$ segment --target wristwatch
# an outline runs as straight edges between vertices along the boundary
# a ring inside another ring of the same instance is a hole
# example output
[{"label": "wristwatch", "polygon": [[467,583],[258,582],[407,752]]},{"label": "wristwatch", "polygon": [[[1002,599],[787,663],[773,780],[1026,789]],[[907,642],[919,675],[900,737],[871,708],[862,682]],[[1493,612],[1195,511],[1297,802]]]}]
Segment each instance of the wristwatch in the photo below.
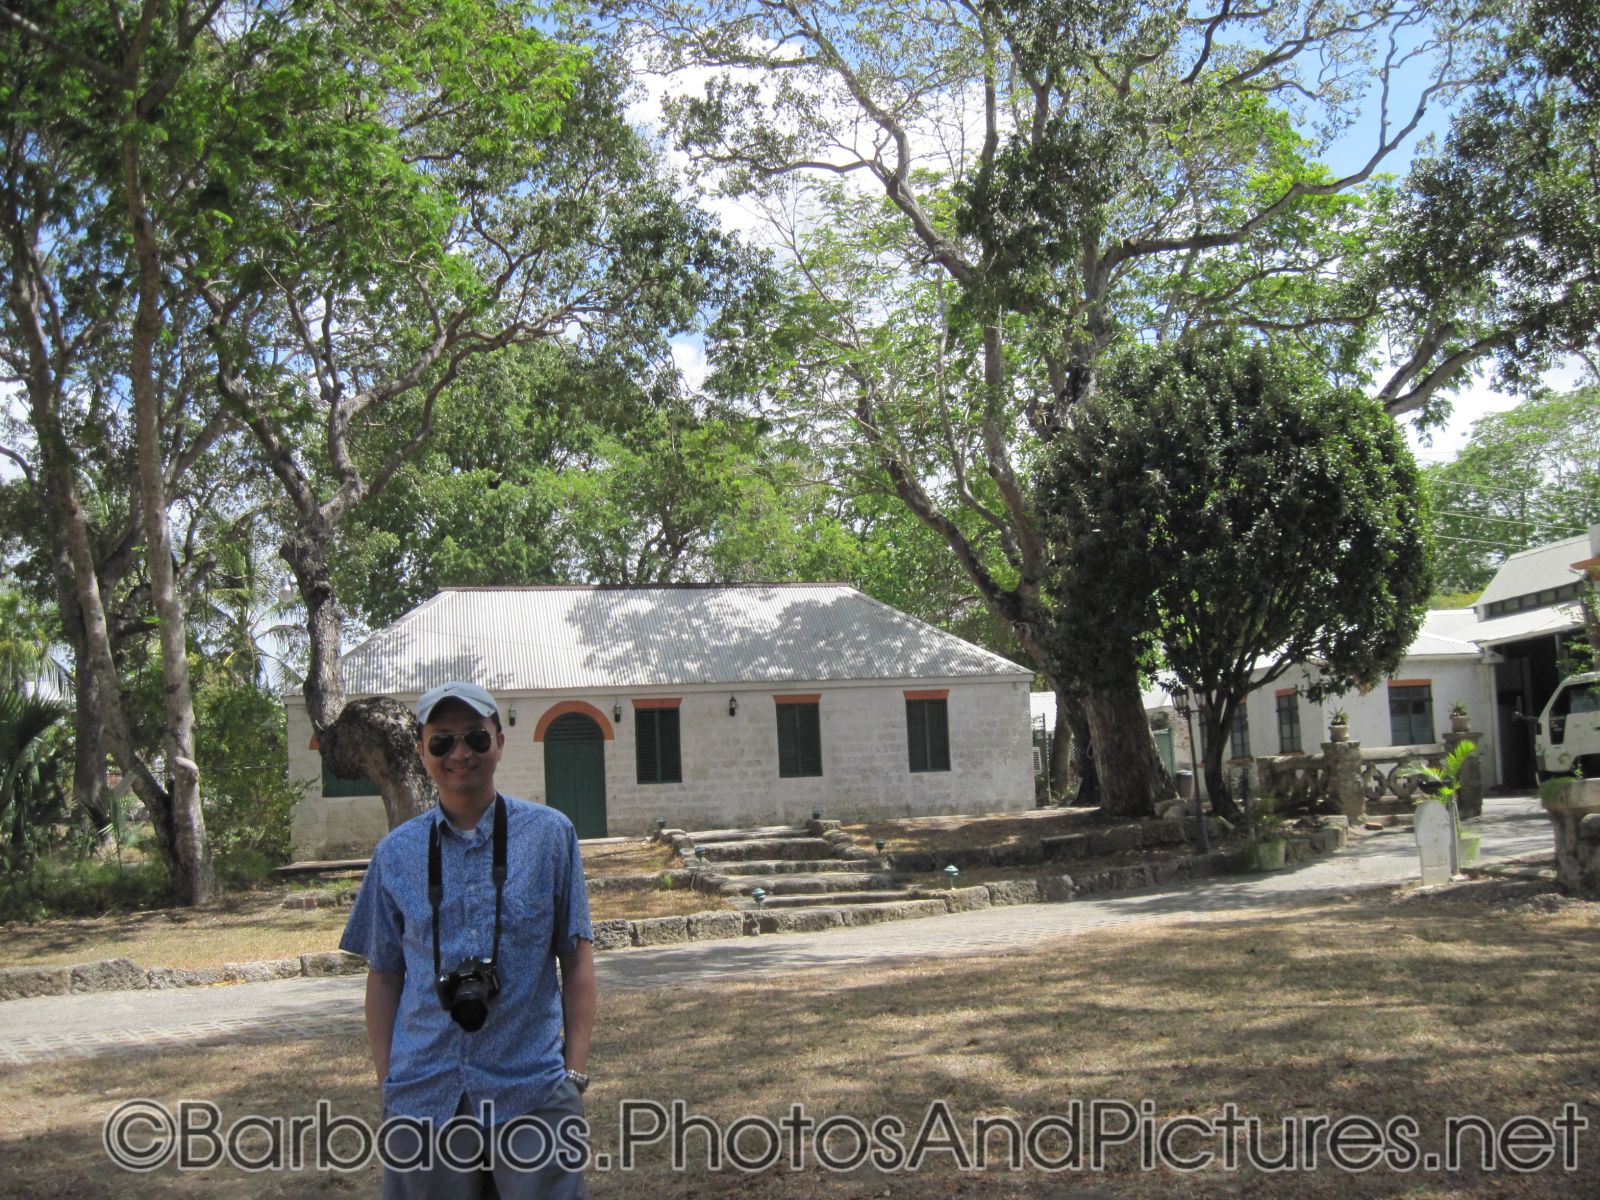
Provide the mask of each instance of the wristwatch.
[{"label": "wristwatch", "polygon": [[575,1085],[581,1095],[585,1092],[590,1083],[589,1075],[568,1067],[565,1071],[565,1078]]}]

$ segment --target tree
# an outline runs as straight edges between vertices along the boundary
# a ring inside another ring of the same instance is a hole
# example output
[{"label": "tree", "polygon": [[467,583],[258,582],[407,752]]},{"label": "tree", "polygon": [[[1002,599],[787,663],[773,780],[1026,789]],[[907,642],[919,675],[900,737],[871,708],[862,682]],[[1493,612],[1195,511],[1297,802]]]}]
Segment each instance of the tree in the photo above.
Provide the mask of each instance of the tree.
[{"label": "tree", "polygon": [[[280,549],[305,604],[310,660],[304,690],[324,760],[332,774],[376,781],[393,825],[420,810],[434,793],[414,753],[412,716],[394,701],[364,700],[348,706],[338,669],[344,614],[335,592],[331,557],[342,525],[383,490],[432,435],[438,403],[476,360],[520,343],[564,340],[580,351],[645,370],[668,359],[665,336],[696,323],[738,261],[732,249],[674,189],[623,117],[620,66],[598,43],[581,49],[541,31],[529,9],[469,3],[442,10],[414,30],[403,12],[351,29],[341,52],[360,55],[374,76],[335,85],[337,105],[320,96],[321,75],[308,72],[285,98],[298,127],[323,128],[337,140],[350,104],[368,116],[359,155],[321,161],[321,141],[303,134],[267,179],[255,180],[248,214],[236,189],[231,219],[255,232],[210,260],[206,294],[224,407],[249,431],[287,501],[289,531]],[[315,180],[333,179],[369,204],[359,223],[329,212]],[[262,243],[273,254],[270,272],[259,262]],[[306,155],[318,171],[306,183]],[[241,91],[239,105],[259,103]]]},{"label": "tree", "polygon": [[[62,549],[55,564],[67,624],[84,628],[80,665],[104,699],[112,745],[158,817],[169,814],[183,874],[201,880],[191,836],[199,810],[193,778],[179,553],[162,539],[177,485],[208,448],[242,429],[279,489],[283,550],[306,606],[310,656],[306,699],[331,771],[377,779],[394,821],[418,810],[432,793],[411,749],[411,716],[397,703],[363,703],[337,728],[346,707],[337,668],[342,622],[328,564],[341,523],[382,488],[430,436],[435,404],[473,361],[520,342],[555,340],[643,369],[666,360],[663,332],[693,325],[734,255],[678,195],[623,118],[619,63],[577,23],[524,3],[289,5],[143,0],[89,13],[64,5],[0,9],[8,65],[8,265],[13,267],[9,340],[30,400],[39,476]],[[84,434],[64,418],[95,369],[113,393],[133,396],[141,546],[162,650],[169,733],[165,758],[175,803],[136,758],[77,460]]]},{"label": "tree", "polygon": [[1506,556],[1544,543],[1578,535],[1600,521],[1600,387],[1588,387],[1564,394],[1541,392],[1505,413],[1491,414],[1474,423],[1470,442],[1452,461],[1425,467],[1424,478],[1430,497],[1433,556],[1441,586],[1462,591],[1482,590]]},{"label": "tree", "polygon": [[1425,544],[1426,514],[1414,461],[1394,421],[1357,389],[1332,385],[1318,363],[1291,346],[1220,330],[1156,347],[1127,349],[1103,374],[1097,396],[1080,407],[1041,474],[1040,495],[1058,552],[1050,592],[1076,618],[1059,651],[1090,679],[1108,658],[1131,656],[1153,666],[1158,660],[1198,696],[1208,791],[1224,816],[1237,815],[1221,777],[1227,730],[1245,696],[1301,664],[1314,665],[1313,700],[1373,681],[1396,667],[1419,628],[1431,584]]},{"label": "tree", "polygon": [[[41,495],[53,543],[51,564],[62,618],[76,655],[78,752],[75,792],[91,804],[110,748],[151,812],[160,848],[180,896],[190,903],[208,899],[213,889],[194,759],[192,697],[187,677],[182,568],[168,519],[176,484],[226,429],[226,418],[194,414],[186,335],[194,326],[169,308],[174,246],[162,239],[160,212],[170,195],[157,148],[192,135],[199,94],[179,89],[214,9],[150,3],[85,14],[70,5],[43,5],[24,13],[0,6],[0,43],[5,49],[4,183],[0,190],[0,223],[9,277],[5,356],[14,380],[23,384],[34,443],[32,460],[11,451]],[[161,641],[161,780],[141,753],[124,710],[117,658],[118,620],[111,594],[141,550],[146,589],[141,601]],[[132,504],[122,533],[96,530],[80,467],[85,446],[103,446],[104,427],[77,419],[95,405],[132,416],[128,447]]]},{"label": "tree", "polygon": [[1593,168],[1600,151],[1600,77],[1594,47],[1600,43],[1600,7],[1591,0],[1533,0],[1510,10],[1510,20],[1489,51],[1498,61],[1492,78],[1453,116],[1448,136],[1436,151],[1419,158],[1383,216],[1381,246],[1357,284],[1382,293],[1380,333],[1396,351],[1397,366],[1379,393],[1393,414],[1417,411],[1424,421],[1443,415],[1442,395],[1478,364],[1491,364],[1496,382],[1511,391],[1532,392],[1547,369],[1569,355],[1581,356],[1595,372],[1600,319],[1600,193]]},{"label": "tree", "polygon": [[[1094,737],[1110,811],[1139,814],[1168,786],[1147,734],[1134,660],[1125,657],[1091,689],[1054,652],[1067,613],[1040,592],[1051,549],[1031,500],[1030,465],[1093,396],[1106,359],[1131,338],[1164,339],[1221,322],[1294,335],[1330,365],[1357,372],[1377,308],[1374,291],[1346,286],[1369,241],[1369,180],[1421,120],[1427,106],[1481,73],[1465,51],[1477,28],[1441,7],[1294,4],[1192,13],[1182,4],[894,4],[681,5],[643,0],[633,5],[668,68],[713,68],[705,91],[668,107],[677,139],[724,188],[763,200],[790,265],[791,302],[750,319],[760,346],[723,348],[726,385],[788,408],[811,429],[852,444],[903,504],[943,540],[988,606],[1011,627],[1070,709],[1079,706]],[[1370,156],[1350,173],[1335,176],[1315,160],[1335,130],[1347,128],[1372,99]],[[1425,76],[1416,103],[1398,115],[1388,107],[1401,73]]]}]

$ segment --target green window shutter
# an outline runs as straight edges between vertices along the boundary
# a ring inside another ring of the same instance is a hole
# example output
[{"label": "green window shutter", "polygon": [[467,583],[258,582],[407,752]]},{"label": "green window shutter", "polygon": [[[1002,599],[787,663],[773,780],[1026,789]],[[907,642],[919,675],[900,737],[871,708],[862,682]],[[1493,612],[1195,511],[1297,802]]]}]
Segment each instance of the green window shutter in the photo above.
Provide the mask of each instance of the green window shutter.
[{"label": "green window shutter", "polygon": [[660,756],[660,778],[662,782],[682,782],[682,774],[680,735],[680,715],[677,709],[658,710],[658,741]]},{"label": "green window shutter", "polygon": [[950,771],[950,753],[947,702],[943,700],[926,701],[927,707],[929,769],[935,771]]},{"label": "green window shutter", "polygon": [[637,782],[643,784],[660,782],[659,761],[658,710],[636,710],[636,756]]},{"label": "green window shutter", "polygon": [[927,725],[925,713],[925,701],[909,700],[906,703],[906,713],[909,759],[909,768],[911,772],[919,772],[928,770],[928,746]]},{"label": "green window shutter", "polygon": [[818,704],[788,704],[777,706],[777,721],[780,777],[820,776],[822,772],[820,738],[820,713]]},{"label": "green window shutter", "polygon": [[948,771],[950,767],[947,700],[907,700],[906,704],[909,762],[911,772]]},{"label": "green window shutter", "polygon": [[636,711],[636,755],[637,779],[640,784],[676,782],[682,781],[679,712],[675,709],[645,709]]}]

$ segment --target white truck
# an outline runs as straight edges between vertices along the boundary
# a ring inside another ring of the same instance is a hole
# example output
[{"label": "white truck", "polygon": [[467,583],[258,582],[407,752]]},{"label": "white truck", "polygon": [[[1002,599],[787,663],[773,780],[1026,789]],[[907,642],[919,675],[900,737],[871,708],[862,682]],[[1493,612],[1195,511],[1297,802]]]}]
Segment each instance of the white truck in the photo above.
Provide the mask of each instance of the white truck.
[{"label": "white truck", "polygon": [[1536,777],[1540,783],[1554,776],[1580,773],[1587,778],[1600,778],[1600,672],[1589,672],[1562,679],[1535,724]]}]

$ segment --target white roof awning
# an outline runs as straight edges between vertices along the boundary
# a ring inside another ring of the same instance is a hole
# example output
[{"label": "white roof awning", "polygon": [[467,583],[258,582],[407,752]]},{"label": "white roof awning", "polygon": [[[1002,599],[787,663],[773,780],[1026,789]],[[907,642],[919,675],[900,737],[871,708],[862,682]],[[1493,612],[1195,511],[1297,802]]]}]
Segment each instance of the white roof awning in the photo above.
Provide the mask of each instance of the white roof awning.
[{"label": "white roof awning", "polygon": [[1540,636],[1563,633],[1582,626],[1581,613],[1577,604],[1566,604],[1521,612],[1481,622],[1471,632],[1471,640],[1482,646],[1499,645]]}]

